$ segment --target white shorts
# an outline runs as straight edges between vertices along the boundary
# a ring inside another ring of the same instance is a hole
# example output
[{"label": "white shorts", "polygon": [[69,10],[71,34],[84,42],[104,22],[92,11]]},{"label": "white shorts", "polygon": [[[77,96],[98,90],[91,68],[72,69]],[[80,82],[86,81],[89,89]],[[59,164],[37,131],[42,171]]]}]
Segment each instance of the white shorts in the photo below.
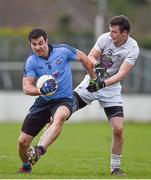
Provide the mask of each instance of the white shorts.
[{"label": "white shorts", "polygon": [[100,105],[101,106],[105,108],[106,107],[119,106],[123,106],[121,95],[121,87],[120,83],[117,83],[113,85],[109,86],[92,93],[87,90],[86,87],[88,86],[89,82],[89,77],[90,76],[86,75],[83,81],[74,89],[85,103],[90,104],[95,100],[98,100]]}]

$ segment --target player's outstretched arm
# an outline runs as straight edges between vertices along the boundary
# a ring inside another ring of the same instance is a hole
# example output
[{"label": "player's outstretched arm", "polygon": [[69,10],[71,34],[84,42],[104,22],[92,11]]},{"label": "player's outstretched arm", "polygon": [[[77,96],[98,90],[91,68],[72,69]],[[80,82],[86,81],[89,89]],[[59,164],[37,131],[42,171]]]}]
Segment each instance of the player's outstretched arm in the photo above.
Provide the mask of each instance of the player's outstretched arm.
[{"label": "player's outstretched arm", "polygon": [[98,51],[94,48],[92,48],[88,55],[88,57],[95,68],[96,63],[97,64],[98,63],[96,59],[99,57],[101,57],[101,52]]},{"label": "player's outstretched arm", "polygon": [[106,86],[108,86],[116,83],[121,81],[128,75],[131,70],[133,66],[134,65],[132,65],[129,63],[125,61],[121,64],[121,66],[118,72],[116,72],[118,73],[112,76],[106,80],[105,81]]},{"label": "player's outstretched arm", "polygon": [[98,78],[95,80],[90,80],[88,87],[86,89],[90,92],[95,92],[107,86],[109,86],[113,84],[117,83],[124,79],[124,77],[126,77],[128,73],[129,73],[133,66],[129,63],[127,62],[123,62],[123,63],[120,68],[118,72],[116,72],[118,73],[114,75],[103,81],[102,81]]},{"label": "player's outstretched arm", "polygon": [[93,66],[87,55],[81,51],[78,50],[77,52],[77,56],[76,59],[80,61],[83,65],[84,67],[87,71],[91,79],[96,79],[96,75],[93,69]]}]

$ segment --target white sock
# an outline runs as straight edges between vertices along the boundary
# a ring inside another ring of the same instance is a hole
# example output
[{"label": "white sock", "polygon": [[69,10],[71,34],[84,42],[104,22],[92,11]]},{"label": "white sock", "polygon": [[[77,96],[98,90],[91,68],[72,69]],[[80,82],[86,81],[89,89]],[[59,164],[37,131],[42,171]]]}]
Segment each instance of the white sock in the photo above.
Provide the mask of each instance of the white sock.
[{"label": "white sock", "polygon": [[114,169],[119,168],[120,168],[122,155],[111,154],[110,165],[111,173]]}]

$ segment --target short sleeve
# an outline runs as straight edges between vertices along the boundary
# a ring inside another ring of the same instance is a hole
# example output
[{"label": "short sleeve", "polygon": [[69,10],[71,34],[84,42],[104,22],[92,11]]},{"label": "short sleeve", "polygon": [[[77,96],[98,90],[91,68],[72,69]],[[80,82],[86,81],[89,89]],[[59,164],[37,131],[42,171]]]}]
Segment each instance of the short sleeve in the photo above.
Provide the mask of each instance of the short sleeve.
[{"label": "short sleeve", "polygon": [[139,49],[137,44],[133,45],[133,46],[126,57],[125,61],[131,64],[132,65],[134,65],[138,57],[139,53]]},{"label": "short sleeve", "polygon": [[94,47],[97,51],[102,52],[105,47],[106,43],[108,39],[108,33],[104,33],[106,34],[101,35],[97,40],[94,46]]},{"label": "short sleeve", "polygon": [[23,76],[26,77],[36,77],[36,75],[34,65],[32,62],[32,58],[28,58],[26,61],[25,66],[24,64],[24,69],[23,73],[24,71]]},{"label": "short sleeve", "polygon": [[70,61],[72,61],[76,59],[77,51],[77,49],[71,46],[67,45],[65,45],[65,50],[67,54],[69,62]]}]

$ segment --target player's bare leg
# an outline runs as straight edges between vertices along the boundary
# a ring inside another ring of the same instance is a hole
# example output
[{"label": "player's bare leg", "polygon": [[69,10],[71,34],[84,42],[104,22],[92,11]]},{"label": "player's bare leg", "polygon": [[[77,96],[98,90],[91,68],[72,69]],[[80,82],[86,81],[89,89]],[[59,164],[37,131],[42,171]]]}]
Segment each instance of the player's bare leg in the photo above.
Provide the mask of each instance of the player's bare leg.
[{"label": "player's bare leg", "polygon": [[69,109],[65,106],[60,106],[55,113],[53,118],[53,122],[47,129],[40,144],[40,145],[44,147],[45,151],[48,147],[48,146],[54,142],[60,134],[64,123],[67,118],[69,117],[70,113]]},{"label": "player's bare leg", "polygon": [[112,148],[111,152],[112,151],[110,163],[111,173],[114,175],[121,176],[125,174],[121,171],[120,167],[121,163],[122,152],[123,144],[123,118],[121,117],[113,117],[110,121],[112,128]]},{"label": "player's bare leg", "polygon": [[40,144],[43,138],[44,137],[47,130],[50,125],[51,125],[53,121],[52,117],[49,124],[48,122],[45,127],[42,135],[41,136],[37,145],[41,145]]},{"label": "player's bare leg", "polygon": [[18,147],[17,148],[19,156],[23,163],[26,162],[28,162],[28,150],[31,143],[33,139],[33,137],[24,133],[25,132],[21,132],[19,137],[18,140]]},{"label": "player's bare leg", "polygon": [[28,151],[31,143],[33,139],[33,137],[23,132],[21,132],[19,137],[18,140],[18,145],[17,150],[20,158],[23,163],[23,165],[19,168],[18,172],[21,173],[30,173],[31,171],[31,165],[28,161]]},{"label": "player's bare leg", "polygon": [[69,109],[65,106],[60,106],[55,113],[53,118],[53,122],[52,124],[48,124],[48,126],[45,130],[42,136],[40,142],[39,140],[38,146],[37,146],[33,149],[31,151],[30,159],[32,164],[34,165],[46,151],[49,146],[50,145],[55,141],[60,134],[64,123],[67,118],[69,117],[70,113]]},{"label": "player's bare leg", "polygon": [[44,129],[43,133],[40,138],[38,143],[35,147],[31,146],[30,147],[28,151],[29,159],[28,157],[28,162],[29,162],[33,165],[37,162],[40,157],[41,156],[38,157],[36,153],[36,149],[39,145],[40,147],[40,144],[42,140],[45,135],[46,132],[48,128],[52,123],[52,118],[50,122],[51,123],[47,123],[45,128]]}]

